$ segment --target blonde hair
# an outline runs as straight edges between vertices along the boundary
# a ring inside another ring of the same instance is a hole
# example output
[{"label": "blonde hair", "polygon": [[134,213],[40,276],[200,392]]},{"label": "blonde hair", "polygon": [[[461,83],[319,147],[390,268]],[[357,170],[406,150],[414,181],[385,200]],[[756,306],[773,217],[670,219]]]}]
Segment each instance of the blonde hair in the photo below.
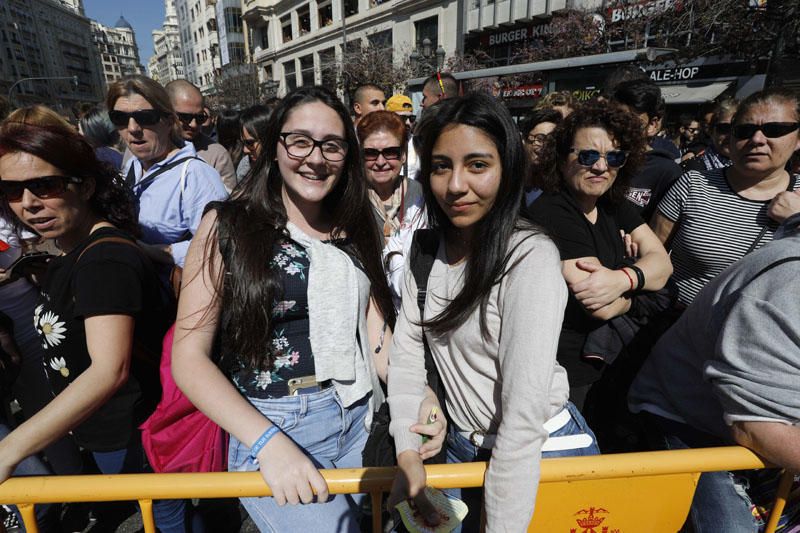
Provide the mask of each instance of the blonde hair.
[{"label": "blonde hair", "polygon": [[43,127],[47,127],[66,131],[72,134],[76,133],[76,129],[65,119],[55,111],[41,104],[36,104],[17,109],[9,114],[3,124],[16,123]]}]

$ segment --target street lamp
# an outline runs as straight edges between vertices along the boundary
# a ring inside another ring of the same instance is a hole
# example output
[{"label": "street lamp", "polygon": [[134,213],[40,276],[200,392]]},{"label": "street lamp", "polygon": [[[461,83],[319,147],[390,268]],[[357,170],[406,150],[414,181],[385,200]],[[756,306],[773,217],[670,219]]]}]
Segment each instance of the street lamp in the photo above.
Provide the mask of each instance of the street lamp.
[{"label": "street lamp", "polygon": [[444,65],[446,52],[440,44],[435,51],[432,51],[432,41],[427,37],[421,41],[421,46],[411,52],[409,58],[413,72],[417,72],[421,70],[426,73],[434,71],[441,71]]},{"label": "street lamp", "polygon": [[75,89],[77,89],[78,85],[78,76],[62,77],[35,77],[23,78],[14,83],[10,88],[8,92],[8,99],[11,104],[14,105],[13,98],[12,94],[15,87],[20,84],[26,81],[43,80],[71,80]]}]

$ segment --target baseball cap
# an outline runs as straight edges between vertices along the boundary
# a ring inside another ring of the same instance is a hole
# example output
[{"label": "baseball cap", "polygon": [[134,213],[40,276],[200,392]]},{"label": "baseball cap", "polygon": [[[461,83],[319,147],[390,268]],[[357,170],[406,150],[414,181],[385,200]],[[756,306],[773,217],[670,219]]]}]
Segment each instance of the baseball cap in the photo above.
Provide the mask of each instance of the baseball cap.
[{"label": "baseball cap", "polygon": [[401,113],[405,112],[409,113],[413,113],[413,105],[410,98],[401,94],[396,94],[387,100],[385,107],[386,110],[397,113]]}]

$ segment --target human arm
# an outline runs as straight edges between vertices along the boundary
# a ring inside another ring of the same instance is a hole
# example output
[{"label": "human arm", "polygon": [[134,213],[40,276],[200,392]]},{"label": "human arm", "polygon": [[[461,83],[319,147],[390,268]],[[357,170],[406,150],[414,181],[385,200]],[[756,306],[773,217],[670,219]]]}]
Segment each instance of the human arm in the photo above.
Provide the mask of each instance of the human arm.
[{"label": "human arm", "polygon": [[46,406],[0,442],[0,481],[7,479],[17,464],[25,458],[39,451],[72,430],[108,401],[126,381],[128,377],[133,339],[134,319],[127,315],[103,315],[87,317],[84,321],[87,347],[91,362],[90,366],[73,381]]},{"label": "human arm", "polygon": [[677,228],[677,224],[666,217],[661,213],[657,211],[653,216],[650,222],[650,224],[654,233],[664,247],[668,247]]},{"label": "human arm", "polygon": [[169,251],[175,264],[183,268],[186,255],[193,235],[197,233],[206,205],[213,201],[220,201],[227,198],[228,194],[217,171],[213,167],[202,161],[193,160],[188,163],[185,178],[185,182],[181,196],[182,227],[186,228],[189,234],[187,238],[171,245]]},{"label": "human arm", "polygon": [[500,398],[502,417],[486,475],[484,498],[488,531],[525,531],[533,511],[538,483],[541,448],[548,435],[542,424],[554,414],[550,392],[556,365],[556,354],[567,297],[567,291],[561,276],[558,252],[548,240],[541,236],[531,239],[533,248],[506,277],[500,286],[498,299],[501,322],[498,351],[501,389]]},{"label": "human arm", "polygon": [[746,447],[775,465],[795,471],[800,471],[800,426],[777,422],[750,421],[751,422],[735,422],[730,429],[735,441],[742,446]]},{"label": "human arm", "polygon": [[[252,446],[272,423],[238,392],[211,359],[213,342],[220,315],[220,279],[217,275],[223,267],[221,255],[216,251],[210,261],[206,257],[208,240],[216,239],[216,213],[210,210],[203,218],[187,254],[183,278],[184,284],[179,304],[172,354],[172,372],[176,383],[192,403],[212,420],[247,446]],[[278,505],[313,501],[313,490],[321,502],[327,499],[328,491],[326,483],[309,458],[284,433],[278,432],[257,455],[262,476],[270,487]]]}]

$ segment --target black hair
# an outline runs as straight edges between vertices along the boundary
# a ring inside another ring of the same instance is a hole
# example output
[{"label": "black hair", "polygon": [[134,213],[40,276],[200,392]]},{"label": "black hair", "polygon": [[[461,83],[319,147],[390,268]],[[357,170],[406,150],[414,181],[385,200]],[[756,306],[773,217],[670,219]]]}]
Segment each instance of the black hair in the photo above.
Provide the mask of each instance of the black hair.
[{"label": "black hair", "polygon": [[239,161],[242,156],[241,128],[240,112],[232,109],[223,109],[218,113],[216,122],[217,140],[230,154],[234,166],[238,165]]},{"label": "black hair", "polygon": [[612,95],[612,99],[621,104],[625,105],[638,114],[646,113],[650,119],[664,116],[665,105],[660,89],[656,84],[649,80],[640,80],[634,79],[619,83],[614,90]]},{"label": "black hair", "polygon": [[390,328],[394,325],[395,313],[381,261],[382,237],[372,219],[367,185],[354,128],[347,110],[334,93],[321,86],[302,86],[290,92],[275,109],[265,130],[261,152],[252,169],[233,192],[229,200],[210,204],[206,209],[215,209],[217,214],[216,239],[208,239],[207,260],[211,262],[217,248],[223,259],[225,275],[221,272],[211,273],[222,281],[221,307],[223,311],[220,326],[223,355],[236,354],[258,369],[274,363],[274,355],[264,348],[270,346],[273,327],[269,303],[279,299],[281,288],[279,274],[269,268],[274,244],[289,237],[287,226],[288,219],[282,198],[283,179],[276,163],[281,130],[291,113],[301,105],[318,102],[334,110],[341,120],[348,149],[341,176],[322,204],[332,223],[331,239],[346,238],[348,248],[360,263],[371,284],[371,293]]},{"label": "black hair", "polygon": [[245,130],[254,138],[263,143],[267,136],[267,129],[273,109],[261,104],[256,104],[245,109],[240,116],[241,128]]},{"label": "black hair", "polygon": [[96,107],[94,107],[89,110],[80,118],[79,122],[82,134],[93,148],[106,147],[114,147],[119,143],[120,139],[119,133],[110,120],[106,110]]},{"label": "black hair", "polygon": [[563,115],[558,111],[552,108],[540,108],[533,111],[524,119],[519,124],[519,130],[524,140],[531,131],[538,125],[545,122],[549,122],[557,125],[561,123],[563,119]]},{"label": "black hair", "polygon": [[486,94],[472,93],[465,96],[442,100],[431,107],[432,113],[426,111],[421,133],[422,140],[420,182],[423,187],[430,226],[447,235],[453,225],[436,200],[431,189],[432,153],[437,140],[445,129],[454,125],[464,125],[476,128],[492,139],[500,156],[502,171],[498,192],[493,206],[483,219],[476,223],[467,259],[463,288],[439,315],[425,321],[424,327],[437,334],[444,334],[462,323],[479,306],[481,333],[487,336],[486,309],[492,287],[500,281],[514,265],[507,265],[511,253],[509,246],[513,232],[527,229],[531,235],[539,230],[520,216],[523,194],[524,179],[528,171],[528,156],[509,112],[504,105]]}]

